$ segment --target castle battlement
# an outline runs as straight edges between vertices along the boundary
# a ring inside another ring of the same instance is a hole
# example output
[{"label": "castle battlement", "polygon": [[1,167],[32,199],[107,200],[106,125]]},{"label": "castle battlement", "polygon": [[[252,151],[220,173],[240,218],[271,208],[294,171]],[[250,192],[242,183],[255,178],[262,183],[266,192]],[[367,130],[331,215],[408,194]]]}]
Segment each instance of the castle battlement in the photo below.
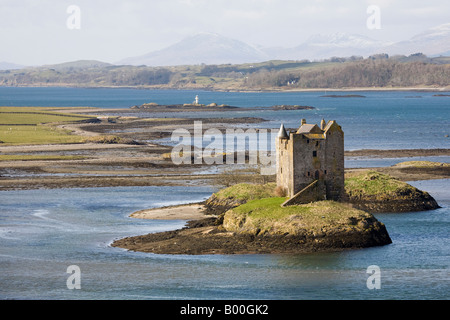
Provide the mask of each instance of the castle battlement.
[{"label": "castle battlement", "polygon": [[[326,122],[322,120],[319,127],[317,124],[307,124],[305,119],[302,119],[301,124],[297,131],[288,133],[282,124],[279,133],[276,139],[277,175],[277,185],[283,188],[290,198],[296,197],[295,203],[310,202],[312,196],[318,200],[334,200],[339,201],[343,199],[345,194],[344,185],[344,133],[341,127],[333,120]],[[310,195],[303,200],[298,194],[302,190]],[[307,189],[308,185],[315,188],[313,193]]]}]

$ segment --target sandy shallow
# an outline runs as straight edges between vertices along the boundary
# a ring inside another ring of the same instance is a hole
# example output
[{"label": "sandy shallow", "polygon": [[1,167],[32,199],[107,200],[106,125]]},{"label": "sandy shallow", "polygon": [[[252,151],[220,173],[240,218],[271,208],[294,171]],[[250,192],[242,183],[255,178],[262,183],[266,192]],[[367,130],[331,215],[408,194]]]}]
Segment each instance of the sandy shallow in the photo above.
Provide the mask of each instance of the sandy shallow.
[{"label": "sandy shallow", "polygon": [[205,218],[204,209],[205,211],[205,206],[200,203],[193,203],[195,204],[178,205],[159,208],[141,210],[131,214],[130,217],[142,219],[172,220],[196,220]]}]

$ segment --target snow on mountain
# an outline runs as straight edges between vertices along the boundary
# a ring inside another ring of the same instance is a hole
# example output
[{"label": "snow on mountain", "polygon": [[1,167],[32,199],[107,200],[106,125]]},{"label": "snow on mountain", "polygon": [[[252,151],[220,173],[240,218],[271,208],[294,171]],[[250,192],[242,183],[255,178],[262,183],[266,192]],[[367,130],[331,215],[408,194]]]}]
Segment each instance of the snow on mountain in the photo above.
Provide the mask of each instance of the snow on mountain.
[{"label": "snow on mountain", "polygon": [[381,53],[408,55],[421,52],[427,55],[447,55],[450,51],[450,22],[430,29],[413,37],[409,40],[395,43],[384,42],[360,35],[341,33],[336,33],[328,35],[319,34],[310,36],[306,41],[299,45],[291,48],[283,48],[279,47],[267,48],[252,46],[241,41],[210,33],[202,33],[187,38],[166,48],[140,56],[128,58],[121,60],[117,64],[160,66],[187,65],[198,64],[234,64],[265,61],[277,59],[288,60],[315,60],[328,59],[334,57],[368,56]]},{"label": "snow on mountain", "polygon": [[296,47],[279,51],[277,58],[280,59],[293,59],[298,60],[307,59],[311,60],[320,59],[324,59],[332,57],[367,56],[378,52],[379,48],[389,44],[359,35],[340,33],[333,33],[335,34],[325,35],[319,34],[311,36],[303,43]]},{"label": "snow on mountain", "polygon": [[222,64],[229,63],[236,64],[240,63],[264,61],[269,58],[264,52],[257,48],[240,41],[228,38],[217,34],[207,33],[202,33],[187,38],[179,42],[164,49],[152,52],[141,56],[128,58],[121,60],[116,64],[146,65],[151,66],[187,65],[206,63],[207,64]]},{"label": "snow on mountain", "polygon": [[417,35],[406,41],[398,42],[384,48],[385,52],[391,55],[396,54],[400,54],[407,55],[420,52],[424,54],[432,56],[435,55],[447,55],[450,50],[450,23],[446,23],[429,29]]}]

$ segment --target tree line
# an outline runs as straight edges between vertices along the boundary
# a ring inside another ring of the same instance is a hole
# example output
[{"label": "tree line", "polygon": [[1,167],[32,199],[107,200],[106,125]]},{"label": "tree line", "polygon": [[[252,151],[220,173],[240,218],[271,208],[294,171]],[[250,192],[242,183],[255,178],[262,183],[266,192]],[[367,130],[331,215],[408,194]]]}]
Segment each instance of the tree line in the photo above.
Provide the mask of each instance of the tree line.
[{"label": "tree line", "polygon": [[286,70],[275,71],[261,70],[255,73],[249,74],[245,80],[245,85],[250,88],[282,87],[301,88],[334,88],[357,87],[406,87],[423,85],[426,86],[446,86],[450,85],[450,66],[426,63],[422,62],[409,62],[405,63],[387,59],[385,60],[379,60],[363,59],[365,60],[323,68],[314,68],[307,70],[300,70],[296,71]]},{"label": "tree line", "polygon": [[[450,60],[444,57],[439,59],[429,58],[421,54],[415,54],[408,57],[390,57],[384,54],[380,54],[365,58],[360,57],[340,58],[332,58],[319,62],[312,62],[307,60],[297,61],[271,62],[257,64],[233,65],[210,65],[179,67],[175,68],[165,67],[130,66],[108,66],[88,68],[70,68],[65,70],[52,68],[35,68],[0,71],[0,85],[9,86],[34,85],[72,85],[95,86],[155,86],[162,85],[168,88],[174,88],[194,86],[198,88],[197,79],[209,77],[213,84],[216,79],[228,79],[230,84],[243,89],[298,88],[310,89],[317,88],[376,87],[450,86]],[[214,89],[214,85],[209,84],[209,89]]]}]

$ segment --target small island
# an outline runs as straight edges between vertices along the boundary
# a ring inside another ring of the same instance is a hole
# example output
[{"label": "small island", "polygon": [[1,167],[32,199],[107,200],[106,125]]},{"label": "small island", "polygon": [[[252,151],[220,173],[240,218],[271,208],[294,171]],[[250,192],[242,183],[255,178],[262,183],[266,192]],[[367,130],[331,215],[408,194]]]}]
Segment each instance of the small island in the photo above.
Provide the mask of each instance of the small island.
[{"label": "small island", "polygon": [[[333,251],[386,245],[392,243],[385,225],[376,219],[372,213],[379,212],[404,212],[435,209],[439,207],[435,200],[428,194],[385,174],[370,170],[351,174],[344,178],[343,143],[343,131],[335,121],[321,122],[320,126],[309,124],[302,118],[300,129],[288,135],[282,124],[277,140],[277,183],[256,184],[242,183],[233,185],[214,194],[204,203],[181,207],[166,208],[169,212],[188,211],[194,214],[204,213],[206,217],[189,221],[187,227],[178,230],[121,239],[113,242],[112,246],[125,248],[129,250],[168,254],[233,254],[256,253],[300,253],[322,251]],[[143,218],[143,212],[138,213]]]},{"label": "small island", "polygon": [[275,105],[270,107],[272,108],[270,109],[275,110],[310,110],[315,109],[315,108],[311,106],[293,105]]},{"label": "small island", "polygon": [[[400,201],[403,212],[435,209],[439,207],[436,202],[428,193],[418,190],[410,185],[383,174],[369,170],[350,178],[346,184],[346,192],[352,195],[349,202],[339,202],[326,200],[286,207],[280,207],[287,197],[280,196],[276,183],[258,184],[241,183],[221,190],[202,203],[145,210],[132,215],[137,218],[160,219],[172,219],[193,217],[183,229],[124,238],[114,241],[112,246],[130,250],[160,254],[241,254],[272,253],[303,253],[323,251],[335,251],[386,245],[392,243],[385,225],[377,220],[367,209],[377,212],[381,211],[366,204],[380,184],[384,186],[375,196],[379,199],[383,199],[385,212],[397,212]],[[410,190],[421,195],[413,197],[406,201],[407,195],[401,190]],[[359,185],[364,180],[364,186]]]},{"label": "small island", "polygon": [[432,210],[440,207],[432,196],[425,192],[420,190],[406,183],[393,178],[388,175],[370,170],[357,175],[352,175],[346,178],[345,184],[348,197],[348,202],[356,208],[372,213],[407,212]]},{"label": "small island", "polygon": [[337,98],[363,98],[367,97],[363,95],[353,94],[339,95],[334,94],[330,95],[323,95],[319,97]]},{"label": "small island", "polygon": [[268,107],[260,107],[242,108],[234,106],[223,104],[218,104],[214,102],[207,104],[202,104],[194,102],[192,103],[162,105],[153,102],[147,103],[140,105],[135,105],[130,107],[130,109],[140,110],[147,111],[155,112],[174,111],[202,111],[206,110],[211,111],[215,111],[234,110],[237,108],[251,110],[269,109],[274,110],[311,110],[316,108],[311,106],[295,105],[275,105]]},{"label": "small island", "polygon": [[197,103],[174,104],[168,105],[161,105],[156,103],[150,102],[152,103],[145,103],[141,105],[136,105],[129,108],[132,109],[136,109],[141,110],[158,112],[171,111],[201,111],[206,109],[209,111],[219,110],[222,111],[228,109],[235,109],[239,107],[222,104],[212,103],[206,105]]}]

